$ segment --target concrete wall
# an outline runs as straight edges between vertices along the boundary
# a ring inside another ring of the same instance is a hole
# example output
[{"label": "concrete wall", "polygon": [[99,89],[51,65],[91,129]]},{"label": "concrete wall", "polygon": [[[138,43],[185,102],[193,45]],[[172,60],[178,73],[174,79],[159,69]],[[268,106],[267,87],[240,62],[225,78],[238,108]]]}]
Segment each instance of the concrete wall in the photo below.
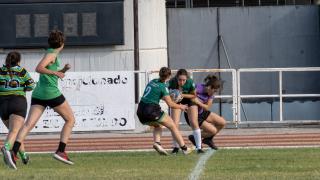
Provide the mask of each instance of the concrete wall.
[{"label": "concrete wall", "polygon": [[[226,56],[220,42],[220,60],[218,57],[218,27],[229,57],[230,63],[232,68],[263,68],[286,67],[320,67],[320,27],[319,6],[263,6],[261,7],[238,7],[206,8],[168,9],[168,42],[169,66],[174,69],[185,68],[189,69],[196,68],[218,68],[219,62],[221,68],[229,68]],[[265,94],[278,93],[278,75],[274,73],[249,74],[243,74],[241,81],[241,90],[242,94]],[[318,73],[283,73],[284,81],[283,85],[284,93],[316,93],[320,94],[320,83],[315,83],[320,81],[320,72]],[[267,108],[258,108],[258,104],[247,104],[246,109],[250,111],[248,120],[263,119],[261,120],[273,119],[275,108],[272,108],[270,103],[266,103],[271,99],[260,100],[256,99],[249,102],[262,102],[260,105]],[[312,113],[308,115],[316,119],[320,119],[320,113],[314,110],[319,108],[319,103],[306,103]],[[226,81],[223,94],[231,94],[231,85],[230,78],[222,74],[222,78]],[[229,116],[229,104],[223,104],[221,108],[228,108],[222,111],[223,115]],[[295,110],[291,108],[286,108],[288,118],[293,119],[290,115]],[[201,82],[204,75],[195,76],[195,82]],[[291,104],[285,107],[290,107],[295,103],[299,104],[304,102],[291,102],[296,100],[289,99]],[[217,112],[218,105],[213,109]]]}]

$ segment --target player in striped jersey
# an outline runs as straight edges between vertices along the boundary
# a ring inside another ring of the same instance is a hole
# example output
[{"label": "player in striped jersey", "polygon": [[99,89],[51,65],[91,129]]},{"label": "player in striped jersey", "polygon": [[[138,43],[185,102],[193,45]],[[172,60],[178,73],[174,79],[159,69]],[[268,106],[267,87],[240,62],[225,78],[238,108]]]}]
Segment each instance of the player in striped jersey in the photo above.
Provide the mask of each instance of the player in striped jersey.
[{"label": "player in striped jersey", "polygon": [[[16,52],[10,52],[6,58],[5,64],[0,69],[0,115],[2,120],[9,130],[9,132],[5,140],[4,145],[1,149],[4,156],[5,163],[11,168],[16,169],[15,161],[12,157],[12,153],[11,150],[14,142],[20,129],[23,125],[25,117],[26,117],[27,109],[26,91],[31,91],[34,87],[34,82],[27,71],[27,70],[20,66],[21,57],[20,53]],[[24,164],[28,164],[28,157],[24,151],[24,147],[22,145],[19,153]]]}]

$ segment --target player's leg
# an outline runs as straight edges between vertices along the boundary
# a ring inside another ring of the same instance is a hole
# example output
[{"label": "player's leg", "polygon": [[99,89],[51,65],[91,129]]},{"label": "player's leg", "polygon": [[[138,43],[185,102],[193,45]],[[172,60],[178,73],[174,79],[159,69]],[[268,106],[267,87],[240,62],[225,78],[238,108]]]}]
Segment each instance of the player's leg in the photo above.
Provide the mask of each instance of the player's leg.
[{"label": "player's leg", "polygon": [[5,145],[3,149],[2,150],[6,164],[10,165],[8,166],[14,169],[17,169],[16,166],[15,158],[13,157],[12,156],[10,152],[11,148],[12,144],[13,145],[18,133],[20,129],[23,125],[24,121],[24,117],[23,117],[19,115],[11,114],[9,117],[9,131],[7,136],[5,140]]},{"label": "player's leg", "polygon": [[60,136],[60,141],[59,146],[55,154],[54,155],[55,158],[64,162],[71,165],[74,163],[70,160],[65,152],[65,148],[68,141],[72,132],[72,128],[74,127],[75,122],[75,118],[72,110],[69,104],[65,99],[64,102],[58,106],[54,107],[53,109],[64,119],[65,123],[62,129]]},{"label": "player's leg", "polygon": [[198,107],[195,105],[189,106],[187,113],[189,120],[190,125],[193,130],[193,134],[195,141],[196,145],[196,149],[199,150],[201,149],[201,131],[199,127],[198,116]]},{"label": "player's leg", "polygon": [[222,117],[218,115],[215,113],[211,112],[209,116],[206,120],[207,121],[210,123],[212,123],[217,129],[216,135],[218,132],[226,126],[226,120]]},{"label": "player's leg", "polygon": [[12,149],[16,156],[21,146],[24,142],[24,140],[27,135],[34,127],[40,118],[45,109],[45,107],[41,105],[32,105],[29,111],[29,113],[26,121],[20,130],[17,137]]},{"label": "player's leg", "polygon": [[[29,157],[25,150],[25,148],[24,143],[22,143],[19,150],[19,154],[21,159],[23,163],[24,164],[28,164],[29,160]],[[5,120],[2,120],[4,124],[7,128],[8,130],[10,129],[9,126],[9,119]],[[8,148],[9,146],[11,150],[14,142],[14,140],[12,144],[8,143],[10,144],[8,144],[5,142],[4,146]]]},{"label": "player's leg", "polygon": [[[171,109],[171,116],[173,120],[175,125],[176,125],[176,126],[179,131],[179,126],[181,114],[181,110],[179,109]],[[173,138],[173,149],[171,153],[174,154],[178,153],[179,151],[179,145],[176,141],[174,137]]]},{"label": "player's leg", "polygon": [[166,127],[170,130],[172,135],[176,141],[178,143],[184,154],[189,154],[191,151],[191,149],[186,146],[182,136],[180,132],[169,115],[163,114],[162,120],[160,121],[160,125],[161,124]]},{"label": "player's leg", "polygon": [[206,144],[213,149],[217,150],[219,148],[215,145],[214,140],[214,136],[219,133],[219,131],[225,127],[226,123],[226,122],[223,117],[220,116],[212,112],[211,112],[209,116],[207,117],[206,121],[210,123],[216,128],[216,132],[214,133],[212,133],[212,135],[207,137],[202,140],[203,143]]},{"label": "player's leg", "polygon": [[168,155],[167,151],[162,147],[160,142],[162,133],[162,128],[160,124],[156,123],[152,126],[154,127],[153,133],[153,137],[154,141],[153,148],[161,155]]}]

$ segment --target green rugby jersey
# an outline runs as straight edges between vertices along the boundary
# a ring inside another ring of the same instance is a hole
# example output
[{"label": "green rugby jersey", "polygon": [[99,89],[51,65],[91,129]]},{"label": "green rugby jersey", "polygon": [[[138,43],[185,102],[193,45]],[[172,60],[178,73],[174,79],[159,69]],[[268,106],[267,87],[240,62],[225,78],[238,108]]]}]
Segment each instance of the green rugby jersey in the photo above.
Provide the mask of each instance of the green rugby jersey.
[{"label": "green rugby jersey", "polygon": [[[43,100],[46,100],[53,99],[61,95],[61,93],[59,89],[58,88],[58,76],[46,74],[40,74],[39,80],[32,94],[32,97],[35,98]],[[58,58],[58,54],[51,48],[50,47],[47,51],[47,54],[51,53],[56,54],[56,58],[54,63],[50,65],[49,64],[46,68],[53,71],[58,71],[58,69],[60,65],[60,59]]]},{"label": "green rugby jersey", "polygon": [[[189,94],[195,90],[195,85],[192,79],[188,78],[186,81],[186,82],[182,87],[182,93],[185,94]],[[170,79],[168,88],[171,89],[179,89],[178,81],[176,77],[174,77]]]},{"label": "green rugby jersey", "polygon": [[27,90],[29,91],[33,89],[34,87],[34,82],[27,70],[22,67],[18,66],[15,66],[10,68],[12,77],[11,77],[7,67],[4,64],[0,69],[0,96],[11,95],[20,95],[25,96]]},{"label": "green rugby jersey", "polygon": [[160,79],[154,79],[148,83],[146,87],[142,98],[141,99],[142,102],[149,104],[159,104],[160,98],[161,100],[164,96],[168,96],[169,94],[168,88],[167,87],[165,83],[160,81]]}]

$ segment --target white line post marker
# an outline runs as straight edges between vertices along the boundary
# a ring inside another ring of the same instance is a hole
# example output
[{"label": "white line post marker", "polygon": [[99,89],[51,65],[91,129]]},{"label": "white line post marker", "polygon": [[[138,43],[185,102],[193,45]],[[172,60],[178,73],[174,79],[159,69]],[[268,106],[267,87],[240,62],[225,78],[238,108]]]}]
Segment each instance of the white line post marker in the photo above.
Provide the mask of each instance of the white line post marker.
[{"label": "white line post marker", "polygon": [[195,167],[191,173],[188,178],[190,180],[198,180],[200,175],[201,175],[202,172],[208,159],[215,153],[215,150],[211,149],[209,149],[205,154],[200,157]]}]

